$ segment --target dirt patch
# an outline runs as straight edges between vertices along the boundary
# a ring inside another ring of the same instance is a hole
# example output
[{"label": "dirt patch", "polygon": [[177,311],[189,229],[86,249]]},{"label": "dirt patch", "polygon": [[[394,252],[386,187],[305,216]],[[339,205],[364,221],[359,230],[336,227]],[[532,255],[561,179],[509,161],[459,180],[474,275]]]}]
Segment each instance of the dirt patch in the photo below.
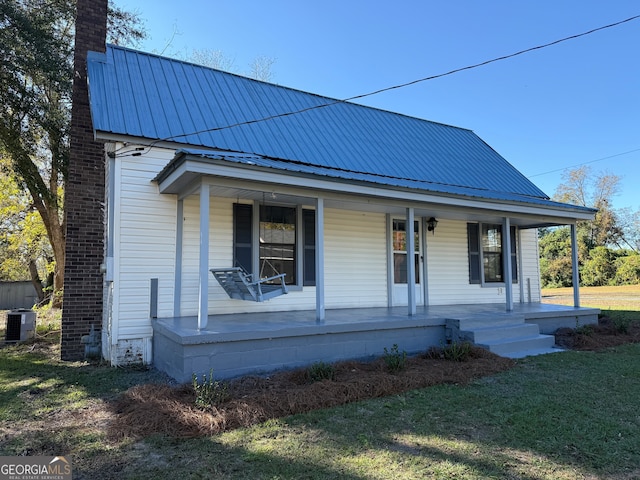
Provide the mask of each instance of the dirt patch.
[{"label": "dirt patch", "polygon": [[410,390],[440,384],[466,384],[475,379],[511,368],[515,364],[514,360],[499,357],[483,349],[473,348],[470,357],[462,363],[438,358],[437,352],[408,358],[404,369],[394,374],[389,371],[383,359],[370,362],[359,362],[351,361],[334,364],[334,379],[310,383],[306,369],[281,372],[268,377],[249,376],[238,379],[228,384],[229,399],[217,407],[200,409],[195,406],[195,391],[190,385],[175,387],[157,384],[138,385],[130,389],[111,405],[116,415],[108,430],[112,439],[127,437],[139,438],[154,434],[162,434],[174,437],[195,437],[215,434],[231,429],[253,425],[269,419],[331,407],[361,400],[397,394]]},{"label": "dirt patch", "polygon": [[632,322],[616,324],[611,318],[605,316],[600,318],[597,325],[586,325],[577,329],[563,328],[558,330],[555,335],[557,345],[564,348],[576,350],[596,351],[611,347],[629,343],[636,343],[640,342],[640,322]]}]

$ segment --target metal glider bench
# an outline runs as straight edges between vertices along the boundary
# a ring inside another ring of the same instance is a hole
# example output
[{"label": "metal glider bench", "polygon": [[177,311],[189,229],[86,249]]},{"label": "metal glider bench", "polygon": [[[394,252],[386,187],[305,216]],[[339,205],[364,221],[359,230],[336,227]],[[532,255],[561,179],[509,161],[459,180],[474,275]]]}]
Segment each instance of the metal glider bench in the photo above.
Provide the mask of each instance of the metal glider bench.
[{"label": "metal glider bench", "polygon": [[[229,268],[213,268],[209,270],[227,293],[230,298],[258,302],[262,302],[281,295],[289,293],[284,278],[286,274],[281,274],[263,279],[253,280],[253,276],[240,267],[233,267]],[[266,283],[279,279],[281,284],[272,284]]]}]

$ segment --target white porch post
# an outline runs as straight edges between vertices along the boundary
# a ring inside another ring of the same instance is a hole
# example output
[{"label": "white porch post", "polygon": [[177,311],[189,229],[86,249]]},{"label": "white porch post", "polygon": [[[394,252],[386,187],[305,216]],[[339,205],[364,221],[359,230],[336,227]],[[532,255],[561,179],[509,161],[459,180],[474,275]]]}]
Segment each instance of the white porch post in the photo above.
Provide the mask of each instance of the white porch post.
[{"label": "white porch post", "polygon": [[412,316],[416,314],[415,276],[415,242],[414,219],[414,208],[407,208],[406,213],[406,239],[407,261],[407,277],[408,299],[408,315]]},{"label": "white porch post", "polygon": [[315,227],[316,233],[315,252],[316,274],[316,322],[324,322],[325,318],[325,300],[324,277],[324,202],[323,198],[316,198],[316,205]]},{"label": "white porch post", "polygon": [[571,239],[572,261],[572,278],[574,297],[574,307],[580,307],[579,282],[578,246],[577,237],[577,231],[576,224],[572,224],[570,229],[571,231]]},{"label": "white porch post", "polygon": [[209,278],[208,274],[209,254],[209,204],[210,200],[209,189],[209,185],[202,180],[200,187],[200,203],[199,208],[200,217],[199,266],[199,286],[198,329],[206,328],[208,320],[208,282]]},{"label": "white porch post", "polygon": [[394,269],[393,238],[393,222],[390,214],[386,213],[386,226],[387,252],[387,305],[390,309],[393,305]]},{"label": "white porch post", "polygon": [[513,301],[512,266],[511,251],[510,218],[504,216],[502,225],[503,245],[503,260],[504,270],[503,274],[504,278],[506,302],[506,310],[509,312],[513,311],[514,306]]},{"label": "white porch post", "polygon": [[176,255],[175,262],[174,285],[174,300],[173,315],[176,317],[180,316],[181,304],[182,263],[183,251],[184,210],[184,202],[182,198],[177,201],[176,222]]}]

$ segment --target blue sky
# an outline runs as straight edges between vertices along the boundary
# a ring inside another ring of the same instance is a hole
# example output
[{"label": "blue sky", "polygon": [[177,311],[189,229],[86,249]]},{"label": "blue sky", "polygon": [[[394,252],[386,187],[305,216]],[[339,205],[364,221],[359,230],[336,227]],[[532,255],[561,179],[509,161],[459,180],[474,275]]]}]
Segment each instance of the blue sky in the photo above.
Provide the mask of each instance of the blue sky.
[{"label": "blue sky", "polygon": [[[188,56],[193,49],[221,50],[233,62],[236,73],[249,72],[249,63],[259,55],[275,59],[272,82],[294,88],[341,99],[456,69],[570,36],[640,14],[640,3],[636,0],[397,0],[391,3],[374,0],[324,0],[318,3],[296,0],[200,0],[180,2],[173,0],[115,0],[120,7],[140,13],[150,37],[138,47],[159,54],[171,39],[168,51]],[[588,162],[593,171],[622,176],[621,193],[614,198],[614,207],[640,209],[640,18],[619,26],[493,64],[362,99],[360,103],[421,118],[471,129],[550,196],[562,179],[563,169]]]}]

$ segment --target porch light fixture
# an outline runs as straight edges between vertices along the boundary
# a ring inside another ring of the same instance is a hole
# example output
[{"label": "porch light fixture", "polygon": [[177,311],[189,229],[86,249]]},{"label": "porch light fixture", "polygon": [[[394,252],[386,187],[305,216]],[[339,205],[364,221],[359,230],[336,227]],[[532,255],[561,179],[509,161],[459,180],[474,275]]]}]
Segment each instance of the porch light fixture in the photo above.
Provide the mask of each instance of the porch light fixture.
[{"label": "porch light fixture", "polygon": [[433,217],[432,217],[427,220],[427,230],[435,234],[435,229],[438,223],[438,221]]}]

